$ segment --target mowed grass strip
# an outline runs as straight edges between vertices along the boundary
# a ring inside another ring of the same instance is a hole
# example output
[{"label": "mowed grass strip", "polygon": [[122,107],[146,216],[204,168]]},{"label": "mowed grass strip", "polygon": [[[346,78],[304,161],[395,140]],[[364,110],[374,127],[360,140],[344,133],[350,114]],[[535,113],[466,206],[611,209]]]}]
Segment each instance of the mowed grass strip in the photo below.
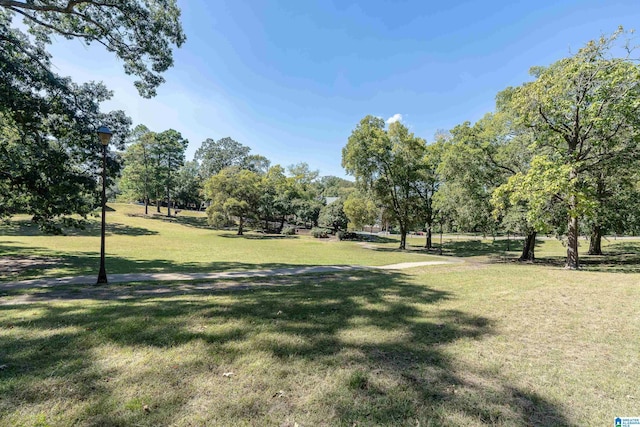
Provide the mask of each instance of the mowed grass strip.
[{"label": "mowed grass strip", "polygon": [[[164,216],[143,216],[143,206],[120,204],[109,204],[113,211],[107,212],[106,262],[108,273],[169,272],[208,272],[262,268],[290,267],[304,265],[358,265],[373,266],[406,262],[427,261],[439,259],[429,254],[397,251],[388,245],[390,250],[378,251],[365,248],[355,242],[315,239],[309,236],[289,236],[248,233],[244,236],[236,236],[234,230],[224,231],[213,230],[206,225],[206,216],[202,213],[181,211],[175,219]],[[100,248],[100,219],[93,219],[86,230],[67,230],[67,236],[43,235],[23,217],[0,227],[0,281],[75,275],[97,274]]]},{"label": "mowed grass strip", "polygon": [[413,269],[402,272],[368,272],[220,282],[225,286],[238,286],[240,290],[214,290],[178,284],[113,286],[98,294],[76,287],[5,296],[0,314],[0,424],[9,426],[32,425],[189,426],[193,425],[356,426],[377,425],[402,426],[609,426],[615,416],[637,414],[640,371],[640,291],[638,275],[571,271],[536,265],[465,264]]}]

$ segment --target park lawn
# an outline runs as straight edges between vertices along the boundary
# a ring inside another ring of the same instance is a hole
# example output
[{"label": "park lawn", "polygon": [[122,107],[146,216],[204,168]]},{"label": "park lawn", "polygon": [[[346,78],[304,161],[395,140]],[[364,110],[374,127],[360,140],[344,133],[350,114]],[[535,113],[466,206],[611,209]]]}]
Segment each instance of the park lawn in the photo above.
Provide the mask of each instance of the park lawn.
[{"label": "park lawn", "polygon": [[[356,242],[316,239],[309,236],[288,236],[247,233],[244,237],[236,235],[234,230],[224,231],[213,230],[206,225],[206,218],[202,213],[182,211],[173,219],[158,215],[145,217],[143,206],[123,204],[109,204],[113,211],[107,212],[106,263],[107,273],[182,272],[205,272],[314,265],[353,265],[374,266],[406,262],[431,261],[440,258],[425,253],[396,251],[396,242],[388,244],[379,251],[368,249]],[[43,235],[23,217],[6,225],[0,225],[0,281],[48,277],[97,274],[99,261],[100,235],[100,218],[93,218],[87,230],[67,230],[68,235],[62,236]]]},{"label": "park lawn", "polygon": [[[640,364],[640,275],[566,270],[546,265],[471,262],[391,272],[377,271],[199,283],[191,288],[186,284],[133,284],[100,288],[65,287],[29,293],[6,291],[0,307],[0,422],[4,426],[122,426],[193,425],[356,426],[379,425],[402,426],[612,426],[614,416],[638,415]],[[223,286],[252,286],[248,289],[214,291],[203,287],[208,284]]]}]

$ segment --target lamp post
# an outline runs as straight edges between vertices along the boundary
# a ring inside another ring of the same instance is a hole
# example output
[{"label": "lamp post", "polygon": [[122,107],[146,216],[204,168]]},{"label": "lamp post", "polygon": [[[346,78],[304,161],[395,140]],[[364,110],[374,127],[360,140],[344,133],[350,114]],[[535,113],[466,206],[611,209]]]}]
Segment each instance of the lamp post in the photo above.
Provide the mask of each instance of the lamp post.
[{"label": "lamp post", "polygon": [[112,136],[112,133],[108,127],[104,126],[100,126],[97,132],[99,138],[102,145],[103,162],[102,163],[102,214],[101,237],[100,267],[97,284],[106,284],[108,283],[105,265],[105,227],[106,205],[106,159],[107,147]]}]

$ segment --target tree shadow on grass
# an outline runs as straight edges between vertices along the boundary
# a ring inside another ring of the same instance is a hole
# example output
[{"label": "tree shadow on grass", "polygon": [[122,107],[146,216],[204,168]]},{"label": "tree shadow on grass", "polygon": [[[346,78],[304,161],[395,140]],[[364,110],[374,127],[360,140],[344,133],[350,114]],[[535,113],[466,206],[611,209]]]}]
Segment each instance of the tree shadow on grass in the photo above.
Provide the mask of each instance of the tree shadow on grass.
[{"label": "tree shadow on grass", "polygon": [[[84,401],[101,412],[87,408],[75,412],[75,422],[95,423],[99,420],[112,425],[160,425],[183,423],[193,415],[190,397],[219,393],[197,417],[198,424],[280,424],[293,414],[302,424],[371,425],[449,425],[456,416],[476,425],[524,426],[529,425],[570,425],[560,409],[540,396],[519,389],[500,376],[460,366],[442,348],[459,340],[480,340],[494,332],[490,319],[459,311],[439,309],[437,304],[455,295],[412,282],[404,274],[379,271],[267,279],[275,284],[241,291],[193,290],[183,295],[138,295],[125,300],[96,300],[86,294],[70,292],[56,302],[0,307],[1,327],[16,329],[0,340],[0,361],[8,367],[0,372],[0,415],[22,417],[32,407],[53,407],[52,401],[82,407]],[[151,394],[152,412],[122,410],[122,403],[116,401],[119,391],[135,383],[141,394]],[[173,359],[165,369],[158,369],[155,358],[174,350],[187,354],[199,351],[197,358]],[[270,389],[281,389],[284,381],[289,393],[300,396],[300,403],[273,400]],[[125,367],[132,351],[146,355],[147,363],[130,371]],[[231,382],[221,374],[231,367],[237,380]],[[110,347],[108,360],[97,350]],[[250,378],[251,388],[243,388],[242,378]],[[37,296],[43,298],[54,289],[46,289]],[[106,363],[116,357],[122,358],[122,363]],[[237,282],[251,284],[249,278]],[[304,408],[312,404],[313,412]]]},{"label": "tree shadow on grass", "polygon": [[[439,244],[434,242],[434,247],[430,249],[424,248],[424,245],[412,245],[409,241],[407,244],[407,249],[403,250],[396,247],[382,247],[372,248],[372,250],[383,252],[414,252],[437,255],[461,257],[487,256],[494,259],[503,258],[522,250],[522,240],[512,240],[509,242],[503,239],[493,241],[473,240],[466,240],[450,241],[444,242],[441,254]],[[540,246],[543,242],[537,241],[536,247]],[[392,239],[391,242],[397,242]]]},{"label": "tree shadow on grass", "polygon": [[[581,254],[579,259],[580,269],[588,271],[610,273],[632,273],[630,274],[640,273],[640,254],[610,254],[606,253],[600,256],[585,255]],[[562,256],[547,256],[547,257],[536,259],[536,264],[546,266],[550,266],[560,268],[564,267],[566,263],[566,257]]]},{"label": "tree shadow on grass", "polygon": [[[616,242],[603,247],[604,256],[594,256],[584,253],[586,248],[581,248],[580,263],[583,269],[590,271],[626,273],[640,273],[640,242]],[[522,239],[514,239],[509,242],[503,238],[495,241],[471,240],[445,242],[443,250],[443,256],[449,255],[459,257],[487,256],[489,262],[500,263],[517,262],[523,244]],[[534,263],[541,266],[564,267],[567,257],[548,255],[541,256],[538,254]],[[539,249],[543,244],[543,240],[538,239],[535,248]],[[383,248],[380,250],[391,250]]]},{"label": "tree shadow on grass", "polygon": [[296,235],[269,234],[261,234],[253,233],[249,232],[242,235],[238,235],[237,233],[223,233],[218,236],[225,238],[237,238],[251,240],[265,240],[280,239],[278,240],[285,239],[297,239],[300,237]]},{"label": "tree shadow on grass", "polygon": [[148,215],[140,214],[127,214],[127,216],[144,218],[152,220],[171,223],[196,228],[203,229],[207,229],[211,230],[212,228],[208,225],[206,216],[196,217],[198,216],[186,216],[178,214],[170,217],[169,218],[166,214],[158,213],[154,211],[154,212]]},{"label": "tree shadow on grass", "polygon": [[[66,276],[84,276],[98,274],[100,260],[98,252],[87,252],[77,251],[72,253],[53,250],[41,247],[10,245],[0,242],[0,288],[3,282],[33,279],[42,279]],[[186,262],[178,263],[172,260],[160,259],[136,259],[120,257],[107,254],[106,259],[106,266],[107,274],[148,273],[210,273],[259,269],[274,269],[317,266],[313,264],[265,263],[248,263],[223,261],[201,262]]]},{"label": "tree shadow on grass", "polygon": [[[486,255],[496,257],[503,256],[511,252],[522,251],[523,239],[512,239],[508,241],[504,239],[498,239],[494,241],[476,240],[462,240],[445,242],[443,246],[443,255],[450,255],[458,257],[469,257]],[[540,247],[542,242],[538,240],[535,247]]]},{"label": "tree shadow on grass", "polygon": [[[14,220],[7,224],[0,226],[0,235],[9,236],[45,236],[46,234],[39,230],[39,228],[29,220]],[[111,222],[107,222],[105,226],[105,231],[107,235],[124,235],[135,236],[158,235],[157,231],[152,230],[142,227],[136,227],[118,223]],[[83,228],[63,228],[63,235],[70,236],[100,236],[101,232],[101,221],[89,220],[85,223]]]}]

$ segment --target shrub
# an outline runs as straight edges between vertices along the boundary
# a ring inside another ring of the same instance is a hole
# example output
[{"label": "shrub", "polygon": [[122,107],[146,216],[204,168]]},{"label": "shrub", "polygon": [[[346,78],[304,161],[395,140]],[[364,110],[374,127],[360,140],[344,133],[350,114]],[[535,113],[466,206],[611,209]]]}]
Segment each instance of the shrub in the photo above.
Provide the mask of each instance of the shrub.
[{"label": "shrub", "polygon": [[358,236],[355,232],[338,231],[336,234],[338,240],[358,240]]},{"label": "shrub", "polygon": [[327,238],[328,236],[328,230],[324,228],[313,228],[311,231],[312,236],[316,238]]},{"label": "shrub", "polygon": [[286,235],[295,235],[296,233],[296,228],[294,227],[286,227],[282,230],[281,234]]}]

